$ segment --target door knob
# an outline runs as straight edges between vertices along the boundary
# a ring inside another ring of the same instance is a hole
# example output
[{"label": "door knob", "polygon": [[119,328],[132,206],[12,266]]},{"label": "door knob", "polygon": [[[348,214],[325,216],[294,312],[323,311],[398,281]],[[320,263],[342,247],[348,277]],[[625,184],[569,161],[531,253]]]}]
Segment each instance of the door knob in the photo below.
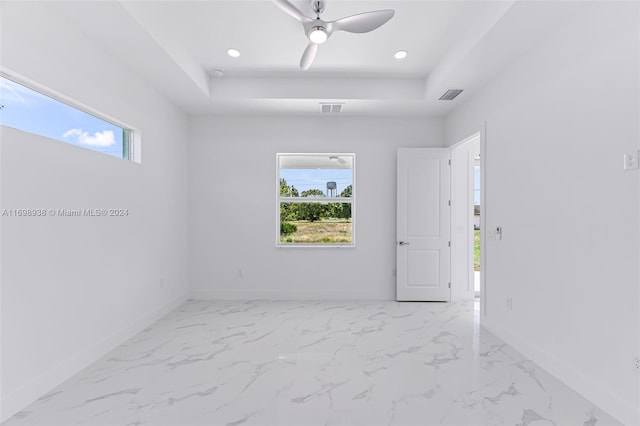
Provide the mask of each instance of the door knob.
[{"label": "door knob", "polygon": [[411,244],[409,242],[401,241],[399,243],[400,246],[409,245]]}]

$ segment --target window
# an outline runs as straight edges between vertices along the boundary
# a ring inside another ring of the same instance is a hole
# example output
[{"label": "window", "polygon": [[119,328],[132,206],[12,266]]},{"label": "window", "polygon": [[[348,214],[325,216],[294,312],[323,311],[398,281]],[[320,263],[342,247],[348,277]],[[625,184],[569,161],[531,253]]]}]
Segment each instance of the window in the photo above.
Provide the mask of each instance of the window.
[{"label": "window", "polygon": [[77,108],[69,103],[54,98],[32,89],[0,75],[0,124],[102,153],[124,159],[131,159],[130,151],[132,138],[132,131],[96,115]]},{"label": "window", "polygon": [[355,188],[355,154],[321,153],[313,154],[277,154],[277,245],[281,247],[286,246],[312,246],[354,246]]}]

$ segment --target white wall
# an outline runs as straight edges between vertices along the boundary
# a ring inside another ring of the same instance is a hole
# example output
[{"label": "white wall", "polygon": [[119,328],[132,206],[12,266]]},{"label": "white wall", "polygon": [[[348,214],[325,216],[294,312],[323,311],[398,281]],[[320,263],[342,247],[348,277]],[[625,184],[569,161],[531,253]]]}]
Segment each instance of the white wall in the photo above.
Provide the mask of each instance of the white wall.
[{"label": "white wall", "polygon": [[[395,279],[391,272],[395,269],[396,163],[396,148],[401,147],[437,147],[443,144],[443,121],[439,119],[328,117],[270,117],[242,118],[205,116],[192,118],[190,126],[190,277],[192,296],[199,298],[268,298],[291,299],[309,298],[348,299],[393,299],[395,294]],[[356,248],[276,248],[275,157],[277,152],[356,152]]]},{"label": "white wall", "polygon": [[126,208],[130,216],[114,218],[65,217],[26,218],[2,217],[1,241],[1,348],[1,419],[5,419],[186,299],[188,281],[187,266],[187,116],[94,44],[47,12],[43,4],[3,2],[1,22],[1,66],[133,126],[142,132],[143,164],[129,162],[6,127],[1,127],[1,205],[2,209],[23,208]]},{"label": "white wall", "polygon": [[[482,92],[447,117],[446,130],[448,146],[481,129],[486,120],[486,173],[485,200],[487,228],[503,226],[503,241],[486,241],[486,316],[482,320],[484,325],[610,413],[630,425],[640,424],[639,376],[632,366],[633,355],[640,353],[639,296],[639,171],[622,171],[623,153],[635,153],[640,146],[639,110],[639,3],[594,2],[586,3],[578,14],[488,85]],[[505,299],[513,297],[513,311],[507,310]]]}]

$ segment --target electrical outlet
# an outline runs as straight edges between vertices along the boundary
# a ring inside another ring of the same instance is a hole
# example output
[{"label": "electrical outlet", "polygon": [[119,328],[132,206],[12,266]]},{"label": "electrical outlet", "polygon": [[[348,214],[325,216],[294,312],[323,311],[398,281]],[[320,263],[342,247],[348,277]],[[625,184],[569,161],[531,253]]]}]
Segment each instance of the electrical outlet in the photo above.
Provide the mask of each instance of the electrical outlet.
[{"label": "electrical outlet", "polygon": [[506,306],[507,310],[512,311],[513,309],[513,301],[512,297],[507,297],[509,298],[505,298],[506,304]]},{"label": "electrical outlet", "polygon": [[630,154],[624,154],[624,170],[635,170],[639,168],[638,161],[638,152]]},{"label": "electrical outlet", "polygon": [[640,355],[636,355],[634,358],[633,362],[633,366],[635,370],[639,375],[640,373]]},{"label": "electrical outlet", "polygon": [[236,272],[237,278],[242,278],[243,276],[243,270],[241,269],[237,269],[237,274]]}]

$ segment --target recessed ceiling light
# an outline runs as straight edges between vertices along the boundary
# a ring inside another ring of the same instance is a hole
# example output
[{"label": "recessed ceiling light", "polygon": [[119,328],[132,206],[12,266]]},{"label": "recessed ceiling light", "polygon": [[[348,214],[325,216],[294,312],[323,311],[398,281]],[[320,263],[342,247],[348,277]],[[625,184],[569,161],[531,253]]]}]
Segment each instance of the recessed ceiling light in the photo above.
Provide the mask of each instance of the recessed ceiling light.
[{"label": "recessed ceiling light", "polygon": [[228,55],[234,58],[236,58],[240,56],[240,54],[239,50],[232,48],[231,48],[227,50]]},{"label": "recessed ceiling light", "polygon": [[398,50],[394,55],[395,58],[398,59],[403,59],[407,57],[407,51],[403,50]]}]

